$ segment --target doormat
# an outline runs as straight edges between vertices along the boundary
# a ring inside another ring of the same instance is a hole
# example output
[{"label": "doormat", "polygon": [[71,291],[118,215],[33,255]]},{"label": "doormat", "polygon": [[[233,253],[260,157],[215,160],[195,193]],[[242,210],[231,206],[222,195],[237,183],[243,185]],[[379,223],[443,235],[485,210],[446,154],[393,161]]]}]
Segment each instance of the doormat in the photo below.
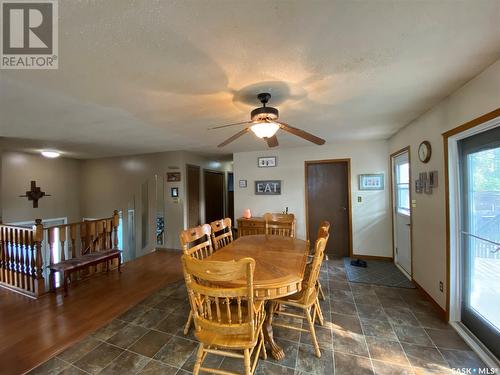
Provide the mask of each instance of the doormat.
[{"label": "doormat", "polygon": [[344,264],[347,277],[350,282],[359,283],[364,283],[395,287],[408,288],[415,289],[416,287],[398,268],[394,263],[385,261],[367,260],[367,268],[353,266],[349,263],[354,259],[346,257],[344,260]]}]

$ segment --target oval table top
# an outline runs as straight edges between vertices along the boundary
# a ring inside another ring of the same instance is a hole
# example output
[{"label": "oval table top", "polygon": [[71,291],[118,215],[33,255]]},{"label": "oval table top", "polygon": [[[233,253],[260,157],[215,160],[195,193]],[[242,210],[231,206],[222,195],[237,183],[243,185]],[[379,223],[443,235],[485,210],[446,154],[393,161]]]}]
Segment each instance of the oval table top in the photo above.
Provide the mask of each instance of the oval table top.
[{"label": "oval table top", "polygon": [[256,263],[254,277],[254,281],[255,297],[259,299],[271,299],[278,298],[293,294],[301,290],[307,259],[309,252],[309,246],[307,241],[297,239],[289,237],[270,235],[247,235],[239,238],[221,249],[216,251],[206,259],[220,261],[237,260],[246,257],[254,258]]}]

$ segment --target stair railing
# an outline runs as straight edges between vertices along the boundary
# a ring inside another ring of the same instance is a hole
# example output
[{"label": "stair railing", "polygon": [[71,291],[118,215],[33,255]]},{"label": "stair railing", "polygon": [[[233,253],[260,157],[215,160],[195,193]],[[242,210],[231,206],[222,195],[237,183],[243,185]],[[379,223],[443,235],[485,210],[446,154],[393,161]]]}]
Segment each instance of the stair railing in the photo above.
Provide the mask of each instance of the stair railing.
[{"label": "stair railing", "polygon": [[[49,263],[51,265],[58,262],[79,257],[86,254],[109,249],[118,249],[118,231],[119,219],[118,212],[116,209],[111,217],[94,220],[85,220],[81,222],[58,225],[45,228],[47,232],[48,243],[50,248]],[[56,243],[58,239],[59,244]]]},{"label": "stair railing", "polygon": [[39,218],[31,228],[25,227],[0,224],[0,286],[2,286],[33,297],[37,297],[45,292],[45,283],[43,275],[42,245],[43,237],[43,226]]}]

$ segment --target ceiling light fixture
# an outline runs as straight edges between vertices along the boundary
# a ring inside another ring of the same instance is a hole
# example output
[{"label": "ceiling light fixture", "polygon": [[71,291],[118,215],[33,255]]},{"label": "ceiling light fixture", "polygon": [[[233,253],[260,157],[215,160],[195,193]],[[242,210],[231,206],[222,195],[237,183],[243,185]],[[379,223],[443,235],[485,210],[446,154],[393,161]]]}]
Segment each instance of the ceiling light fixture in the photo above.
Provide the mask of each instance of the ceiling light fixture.
[{"label": "ceiling light fixture", "polygon": [[51,150],[43,150],[42,152],[41,150],[41,155],[47,158],[56,158],[60,156],[61,155],[60,152]]},{"label": "ceiling light fixture", "polygon": [[250,128],[255,135],[260,138],[270,138],[275,135],[275,134],[279,129],[280,128],[278,124],[274,122],[269,122],[265,121],[267,122],[261,122],[251,126]]}]

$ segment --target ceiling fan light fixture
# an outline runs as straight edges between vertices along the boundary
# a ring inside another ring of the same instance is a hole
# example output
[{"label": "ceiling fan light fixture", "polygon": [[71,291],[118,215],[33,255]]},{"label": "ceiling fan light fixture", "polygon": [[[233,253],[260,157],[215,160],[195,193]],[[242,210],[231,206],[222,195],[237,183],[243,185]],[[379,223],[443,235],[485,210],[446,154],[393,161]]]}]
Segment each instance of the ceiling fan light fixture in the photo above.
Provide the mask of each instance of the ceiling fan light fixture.
[{"label": "ceiling fan light fixture", "polygon": [[250,128],[255,135],[259,138],[270,138],[275,135],[275,134],[279,129],[280,128],[278,124],[274,122],[261,122],[251,126]]}]

